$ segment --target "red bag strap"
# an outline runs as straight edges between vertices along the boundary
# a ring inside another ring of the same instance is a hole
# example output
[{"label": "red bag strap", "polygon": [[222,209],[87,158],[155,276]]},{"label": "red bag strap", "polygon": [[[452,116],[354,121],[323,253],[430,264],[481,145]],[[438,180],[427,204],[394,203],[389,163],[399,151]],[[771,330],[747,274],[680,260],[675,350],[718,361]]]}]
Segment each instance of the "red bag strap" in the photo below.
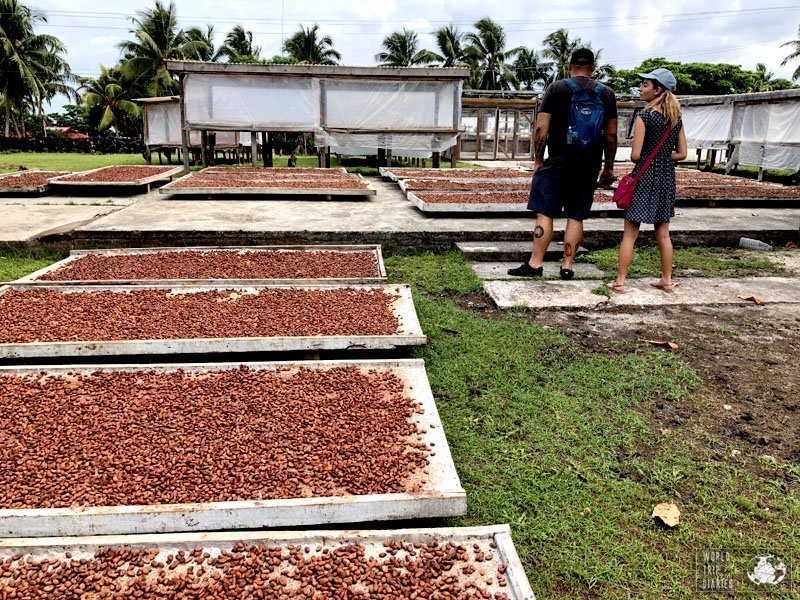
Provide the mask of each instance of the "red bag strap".
[{"label": "red bag strap", "polygon": [[639,179],[649,166],[655,157],[658,153],[665,142],[667,138],[674,128],[674,127],[666,130],[664,134],[653,151],[648,157],[644,165],[634,179],[637,183]]}]

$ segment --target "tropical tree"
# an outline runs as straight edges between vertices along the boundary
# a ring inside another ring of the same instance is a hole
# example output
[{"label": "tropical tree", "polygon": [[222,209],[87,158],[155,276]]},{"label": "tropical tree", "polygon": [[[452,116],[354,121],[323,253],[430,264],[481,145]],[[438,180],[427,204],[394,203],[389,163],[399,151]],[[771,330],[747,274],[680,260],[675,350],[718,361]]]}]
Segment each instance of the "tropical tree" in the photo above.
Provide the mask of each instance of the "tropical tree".
[{"label": "tropical tree", "polygon": [[220,48],[216,57],[225,57],[230,63],[256,62],[260,60],[260,56],[261,48],[253,45],[253,35],[252,31],[245,30],[242,26],[236,25],[227,35],[224,43]]},{"label": "tropical tree", "polygon": [[108,69],[100,64],[101,74],[97,79],[87,78],[81,79],[81,89],[84,90],[81,100],[89,110],[90,118],[96,114],[95,124],[99,131],[113,127],[116,137],[120,135],[120,123],[127,117],[138,117],[140,112],[138,106],[128,98],[129,87],[124,80],[122,73],[116,68]]},{"label": "tropical tree", "polygon": [[202,40],[190,40],[182,29],[178,29],[175,4],[171,2],[166,7],[160,0],[156,0],[154,8],[137,12],[138,17],[131,18],[136,28],[130,30],[135,40],[126,40],[117,45],[123,51],[123,61],[121,68],[123,75],[131,80],[141,95],[150,96],[172,95],[178,92],[177,83],[166,67],[166,61],[172,59],[187,59],[198,55],[208,44]]},{"label": "tropical tree", "polygon": [[417,33],[404,27],[401,32],[394,32],[385,38],[381,44],[384,50],[375,55],[375,60],[385,67],[406,67],[424,65],[429,65],[438,61],[440,57],[429,50],[419,50],[419,43]]},{"label": "tropical tree", "polygon": [[520,48],[513,65],[515,74],[521,89],[533,90],[538,87],[544,88],[552,79],[552,63],[543,60],[539,53],[532,49]]},{"label": "tropical tree", "polygon": [[69,93],[68,83],[72,78],[68,65],[61,55],[66,51],[62,42],[54,36],[34,33],[34,24],[47,21],[45,15],[22,5],[16,0],[0,0],[0,91],[2,95],[0,102],[5,113],[4,136],[9,136],[12,125],[17,135],[25,135],[25,109],[28,104],[43,117],[42,103],[62,91]]},{"label": "tropical tree", "polygon": [[330,35],[319,35],[319,25],[315,23],[306,29],[302,24],[298,31],[284,41],[283,50],[298,63],[332,65],[337,64],[341,57],[340,53],[333,48],[333,41]]},{"label": "tropical tree", "polygon": [[205,31],[198,27],[191,27],[185,31],[187,41],[198,41],[204,44],[198,45],[194,51],[194,55],[185,57],[192,60],[197,60],[209,62],[218,60],[218,55],[215,51],[213,39],[214,33],[214,29],[213,25],[207,25]]},{"label": "tropical tree", "polygon": [[513,59],[520,51],[521,47],[506,50],[506,35],[501,25],[488,18],[483,18],[475,23],[476,32],[469,32],[464,36],[471,46],[470,53],[474,59],[472,76],[469,83],[471,87],[492,90],[511,89],[517,86],[518,82],[513,68],[509,61]]},{"label": "tropical tree", "polygon": [[568,30],[561,27],[547,36],[543,41],[544,49],[540,52],[543,57],[552,61],[554,70],[553,76],[553,80],[569,77],[569,61],[572,54],[575,50],[584,46],[580,37],[570,40]]},{"label": "tropical tree", "polygon": [[473,48],[465,43],[465,34],[456,27],[452,25],[447,25],[436,30],[433,34],[436,39],[436,43],[439,53],[430,52],[437,62],[439,62],[441,67],[453,67],[468,66],[474,61]]},{"label": "tropical tree", "polygon": [[[798,27],[798,39],[787,42],[781,45],[781,47],[789,47],[792,49],[789,55],[781,62],[781,66],[786,66],[790,61],[800,60],[800,24]],[[800,79],[800,64],[792,74],[792,79],[796,80]]]}]

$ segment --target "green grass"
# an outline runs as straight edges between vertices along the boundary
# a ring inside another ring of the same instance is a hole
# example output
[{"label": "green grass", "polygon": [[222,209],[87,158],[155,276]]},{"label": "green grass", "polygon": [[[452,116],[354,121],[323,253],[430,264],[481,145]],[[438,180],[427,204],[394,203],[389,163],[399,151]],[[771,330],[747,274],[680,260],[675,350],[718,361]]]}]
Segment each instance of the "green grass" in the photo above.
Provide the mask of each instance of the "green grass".
[{"label": "green grass", "polygon": [[146,164],[141,154],[92,154],[70,153],[0,153],[0,172],[17,171],[21,165],[28,169],[64,171],[82,171],[112,165],[142,165]]},{"label": "green grass", "polygon": [[[428,345],[414,352],[424,360],[460,479],[468,495],[469,515],[446,522],[454,527],[508,523],[535,594],[542,598],[693,598],[695,551],[728,547],[779,548],[800,556],[800,468],[762,455],[758,477],[745,469],[729,451],[717,452],[713,442],[654,431],[647,417],[652,403],[697,402],[698,375],[676,355],[658,350],[642,354],[599,354],[582,350],[567,335],[529,322],[524,311],[512,312],[501,318],[486,318],[458,307],[457,297],[480,292],[480,282],[456,253],[386,258],[391,281],[410,283]],[[0,256],[1,279],[17,278],[61,257],[7,252]],[[649,519],[653,505],[674,500],[682,511],[680,526],[667,531]],[[794,581],[800,573],[795,560]]]},{"label": "green grass", "polygon": [[[749,276],[777,276],[786,274],[786,270],[769,259],[764,253],[738,249],[694,247],[696,248],[676,248],[674,258],[674,276],[720,277],[733,278]],[[630,278],[649,277],[657,277],[661,274],[658,248],[636,248],[629,273]],[[591,263],[610,274],[616,273],[619,247],[593,251],[582,257],[581,260]]]},{"label": "green grass", "polygon": [[15,280],[37,270],[45,267],[63,258],[63,256],[53,252],[48,251],[44,252],[30,252],[6,250],[0,253],[0,282],[6,282]]},{"label": "green grass", "polygon": [[[639,354],[598,355],[581,349],[564,334],[529,323],[525,313],[511,313],[501,319],[487,319],[458,307],[452,296],[477,291],[473,274],[457,256],[388,257],[386,266],[393,282],[411,282],[418,313],[429,343],[416,354],[424,359],[457,469],[468,495],[469,516],[448,521],[453,525],[483,525],[509,523],[533,589],[541,598],[681,598],[693,596],[695,550],[734,546],[785,548],[800,553],[800,477],[777,463],[768,476],[759,479],[730,460],[722,460],[701,444],[653,431],[647,417],[651,403],[697,401],[693,394],[701,380],[677,355],[661,351]],[[676,501],[682,513],[681,526],[667,532],[649,518],[653,505],[668,500]],[[788,487],[778,479],[780,472],[793,479]]]}]

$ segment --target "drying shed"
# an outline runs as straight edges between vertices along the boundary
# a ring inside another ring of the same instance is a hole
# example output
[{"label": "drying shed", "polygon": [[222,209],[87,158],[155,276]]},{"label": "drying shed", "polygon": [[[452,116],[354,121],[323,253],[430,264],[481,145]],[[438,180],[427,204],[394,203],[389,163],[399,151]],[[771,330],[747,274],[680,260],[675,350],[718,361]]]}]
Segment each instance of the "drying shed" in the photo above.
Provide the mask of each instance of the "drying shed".
[{"label": "drying shed", "polygon": [[759,167],[761,176],[764,169],[800,169],[800,89],[770,92],[709,96],[681,97],[682,113],[689,148],[727,151],[727,169],[731,170],[738,164]]},{"label": "drying shed", "polygon": [[[182,144],[186,149],[191,131],[251,131],[251,147],[256,148],[258,131],[314,132],[318,148],[343,147],[369,147],[385,154],[393,150],[430,151],[435,155],[455,145],[459,131],[462,81],[470,74],[465,68],[396,68],[311,65],[278,65],[211,63],[195,61],[166,61],[170,72],[179,76],[181,92],[180,108]],[[189,164],[184,153],[185,168]]]}]

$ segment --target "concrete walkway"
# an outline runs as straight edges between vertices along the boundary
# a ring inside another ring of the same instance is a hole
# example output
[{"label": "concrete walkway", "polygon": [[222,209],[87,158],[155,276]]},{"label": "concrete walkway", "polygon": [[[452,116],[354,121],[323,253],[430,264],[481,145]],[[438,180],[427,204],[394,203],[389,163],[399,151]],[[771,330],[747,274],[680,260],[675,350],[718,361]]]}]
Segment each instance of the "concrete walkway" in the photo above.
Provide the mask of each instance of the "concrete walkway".
[{"label": "concrete walkway", "polygon": [[608,290],[609,296],[604,295],[606,290],[604,281],[598,280],[564,281],[542,281],[532,280],[504,281],[498,280],[485,282],[484,287],[499,308],[525,307],[535,309],[558,309],[606,307],[655,307],[669,305],[705,305],[728,304],[756,305],[752,301],[744,300],[738,296],[758,296],[765,304],[780,303],[800,303],[800,279],[781,277],[753,277],[738,279],[706,278],[686,278],[674,280],[679,284],[673,293],[666,293],[648,285],[652,279],[627,280],[624,293],[615,293]]},{"label": "concrete walkway", "polygon": [[[75,247],[230,244],[274,243],[382,243],[388,252],[421,250],[446,251],[459,241],[530,240],[532,221],[527,215],[505,215],[465,217],[433,217],[420,212],[407,200],[396,184],[375,178],[367,178],[378,194],[370,200],[185,200],[171,200],[155,191],[147,195],[114,200],[115,204],[130,202],[126,207],[91,206],[106,201],[106,197],[89,199],[71,198],[62,206],[41,204],[55,202],[50,196],[32,202],[7,202],[5,218],[0,221],[0,241],[38,240],[43,243],[67,243]],[[736,209],[684,208],[678,210],[671,227],[676,245],[735,245],[741,235],[782,243],[798,239],[800,209]],[[617,245],[621,236],[622,218],[599,218],[586,221],[584,246],[593,248]],[[558,236],[566,224],[562,218],[555,223]],[[644,227],[643,238],[650,235]]]}]

